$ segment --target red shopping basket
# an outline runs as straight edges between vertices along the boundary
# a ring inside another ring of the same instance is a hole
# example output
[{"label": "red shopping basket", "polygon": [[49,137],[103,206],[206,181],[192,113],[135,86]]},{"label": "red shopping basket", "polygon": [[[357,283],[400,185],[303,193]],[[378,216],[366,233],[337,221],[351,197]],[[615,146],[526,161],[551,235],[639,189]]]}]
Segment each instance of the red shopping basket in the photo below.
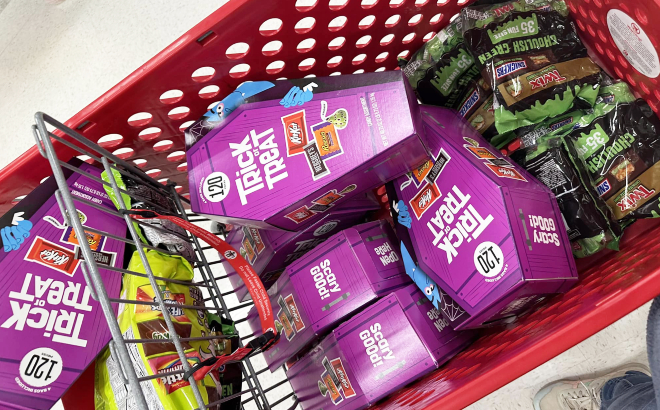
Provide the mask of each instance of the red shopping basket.
[{"label": "red shopping basket", "polygon": [[[175,181],[182,195],[188,193],[183,130],[217,101],[244,81],[315,75],[345,74],[395,69],[397,56],[408,56],[448,23],[467,1],[445,0],[318,0],[295,1],[231,0],[66,123],[70,127],[124,159],[133,160],[155,178]],[[660,259],[655,256],[660,248],[656,221],[640,221],[628,232],[621,251],[580,261],[581,282],[568,293],[554,297],[537,310],[505,328],[494,329],[439,370],[388,398],[379,408],[421,408],[454,409],[463,408],[576,344],[637,308],[660,293]],[[636,70],[617,46],[608,29],[607,18],[612,9],[619,9],[632,19],[627,36],[648,35],[648,44],[658,50],[660,26],[653,26],[649,19],[660,12],[660,0],[642,0],[626,4],[609,0],[567,0],[572,14],[586,43],[610,73],[628,82],[657,112],[660,107],[660,91],[657,78],[650,78]],[[51,173],[48,163],[33,148],[0,172],[0,204],[2,213]],[[55,142],[60,159],[72,156],[73,150]]]}]

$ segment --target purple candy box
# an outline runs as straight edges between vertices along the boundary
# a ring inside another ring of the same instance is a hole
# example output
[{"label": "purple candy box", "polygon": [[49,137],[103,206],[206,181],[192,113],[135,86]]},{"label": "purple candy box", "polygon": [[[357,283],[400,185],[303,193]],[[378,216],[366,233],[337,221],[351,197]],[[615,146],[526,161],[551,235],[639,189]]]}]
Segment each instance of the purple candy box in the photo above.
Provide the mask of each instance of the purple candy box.
[{"label": "purple candy box", "polygon": [[[227,235],[227,242],[240,252],[251,264],[267,290],[279,278],[285,267],[293,262],[337,232],[355,225],[363,221],[367,211],[378,209],[378,204],[371,197],[361,201],[350,200],[350,207],[344,206],[330,212],[320,220],[301,232],[293,232],[278,230],[262,230],[249,226],[236,227]],[[241,278],[231,267],[228,263],[223,263],[229,280],[240,302],[250,299],[248,290]]]},{"label": "purple candy box", "polygon": [[269,88],[243,100],[241,104],[226,116],[211,111],[186,130],[187,157],[192,210],[221,222],[267,229],[277,228],[292,231],[300,231],[322,219],[327,211],[362,192],[372,189],[411,170],[410,164],[417,165],[429,155],[423,137],[419,130],[420,120],[416,98],[405,77],[399,71],[319,78],[262,82],[254,85]]},{"label": "purple candy box", "polygon": [[[111,338],[101,307],[91,296],[82,272],[77,239],[74,232],[64,224],[61,212],[54,195],[57,186],[52,176],[33,191],[0,219],[3,249],[0,253],[0,264],[3,274],[0,283],[0,339],[4,345],[0,352],[0,408],[31,409],[50,409],[106,345]],[[125,236],[126,226],[120,218],[79,202],[77,208],[83,226],[105,231],[121,237]],[[90,233],[87,239],[100,267],[104,264],[122,268],[125,243]],[[88,198],[100,206],[115,211],[101,184],[65,169],[68,184],[73,195]],[[118,297],[121,284],[121,273],[100,269],[109,298]],[[78,161],[80,169],[100,178],[101,170]]]},{"label": "purple candy box", "polygon": [[456,329],[474,328],[511,319],[547,295],[568,290],[577,280],[577,273],[565,227],[553,193],[517,165],[504,157],[467,124],[450,111],[434,107],[421,106],[421,112],[432,158],[413,172],[394,181],[387,186],[398,236],[403,245],[401,250],[407,272]]},{"label": "purple candy box", "polygon": [[[288,360],[327,332],[335,325],[356,311],[385,294],[410,282],[402,265],[396,238],[388,222],[382,220],[358,225],[335,234],[326,241],[290,265],[268,291],[275,315],[276,325],[281,334],[279,342],[263,354],[270,369],[274,371]],[[253,308],[248,315],[248,321],[256,336],[261,334],[261,327],[256,309]]]},{"label": "purple candy box", "polygon": [[339,326],[317,346],[290,367],[286,373],[303,409],[324,409],[335,408],[343,410],[352,410],[365,408],[405,385],[437,368],[463,349],[472,341],[474,333],[469,331],[463,332],[454,331],[421,291],[413,284],[390,294]]}]

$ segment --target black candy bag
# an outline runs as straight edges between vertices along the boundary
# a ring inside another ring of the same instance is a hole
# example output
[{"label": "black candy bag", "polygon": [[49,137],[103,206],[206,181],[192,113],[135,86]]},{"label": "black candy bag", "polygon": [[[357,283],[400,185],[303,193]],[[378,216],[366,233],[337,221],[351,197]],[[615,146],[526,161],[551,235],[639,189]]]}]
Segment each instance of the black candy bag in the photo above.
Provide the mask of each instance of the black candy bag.
[{"label": "black candy bag", "polygon": [[[606,248],[618,250],[618,240],[621,234],[621,228],[617,223],[613,223],[611,213],[600,198],[592,196],[590,189],[584,185],[578,172],[565,149],[562,138],[555,135],[551,135],[538,138],[528,144],[526,148],[515,152],[511,157],[535,177],[553,191],[561,211],[572,247],[573,255],[577,258],[590,256]],[[541,130],[549,130],[549,127],[542,127]]]},{"label": "black candy bag", "polygon": [[564,137],[570,154],[582,166],[593,191],[607,203],[617,221],[626,224],[640,218],[654,218],[660,216],[660,120],[645,101],[634,97],[624,82],[601,88],[595,107],[581,118],[578,125]]},{"label": "black candy bag", "polygon": [[561,0],[518,0],[494,5],[465,7],[461,13],[465,43],[472,53],[484,79],[488,81],[494,94],[494,113],[496,130],[501,134],[526,126],[536,124],[548,118],[562,114],[570,109],[589,108],[593,105],[597,96],[602,71],[588,56],[587,51],[579,38],[571,20],[565,3]]},{"label": "black candy bag", "polygon": [[466,47],[461,33],[462,19],[457,19],[427,42],[408,61],[401,64],[401,69],[408,79],[422,104],[435,105],[457,110],[474,128],[488,139],[495,135],[493,107],[493,98],[489,83],[483,79],[473,57]]}]

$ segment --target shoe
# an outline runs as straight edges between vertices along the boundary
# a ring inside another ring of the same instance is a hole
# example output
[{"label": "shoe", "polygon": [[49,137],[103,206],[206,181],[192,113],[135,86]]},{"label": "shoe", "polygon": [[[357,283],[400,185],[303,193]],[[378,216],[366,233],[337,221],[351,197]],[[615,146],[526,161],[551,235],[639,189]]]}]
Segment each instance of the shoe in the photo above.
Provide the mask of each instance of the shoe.
[{"label": "shoe", "polygon": [[601,390],[607,381],[617,377],[623,377],[629,371],[637,371],[651,376],[650,370],[646,366],[639,364],[628,364],[624,366],[598,378],[579,380],[564,380],[553,382],[539,391],[536,395],[533,402],[535,410],[599,410],[601,405]]}]

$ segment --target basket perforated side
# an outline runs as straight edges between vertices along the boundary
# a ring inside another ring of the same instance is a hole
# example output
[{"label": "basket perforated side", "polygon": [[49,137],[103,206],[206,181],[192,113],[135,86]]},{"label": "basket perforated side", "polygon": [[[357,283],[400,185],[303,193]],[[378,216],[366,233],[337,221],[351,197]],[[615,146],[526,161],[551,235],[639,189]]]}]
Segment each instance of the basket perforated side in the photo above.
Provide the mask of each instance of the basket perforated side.
[{"label": "basket perforated side", "polygon": [[[139,160],[138,164],[157,180],[169,179],[177,183],[181,194],[188,193],[183,131],[188,124],[202,115],[211,104],[220,100],[244,81],[302,77],[311,75],[326,76],[335,73],[347,74],[397,68],[397,56],[406,56],[415,51],[457,13],[465,0],[293,0],[282,2],[251,0],[232,0],[188,32],[101,97],[64,124],[124,159]],[[7,211],[14,199],[27,193],[50,173],[34,149],[0,172],[0,180],[12,177],[12,183],[0,185],[0,212]],[[62,158],[74,155],[71,150],[56,143],[57,154]]]}]

